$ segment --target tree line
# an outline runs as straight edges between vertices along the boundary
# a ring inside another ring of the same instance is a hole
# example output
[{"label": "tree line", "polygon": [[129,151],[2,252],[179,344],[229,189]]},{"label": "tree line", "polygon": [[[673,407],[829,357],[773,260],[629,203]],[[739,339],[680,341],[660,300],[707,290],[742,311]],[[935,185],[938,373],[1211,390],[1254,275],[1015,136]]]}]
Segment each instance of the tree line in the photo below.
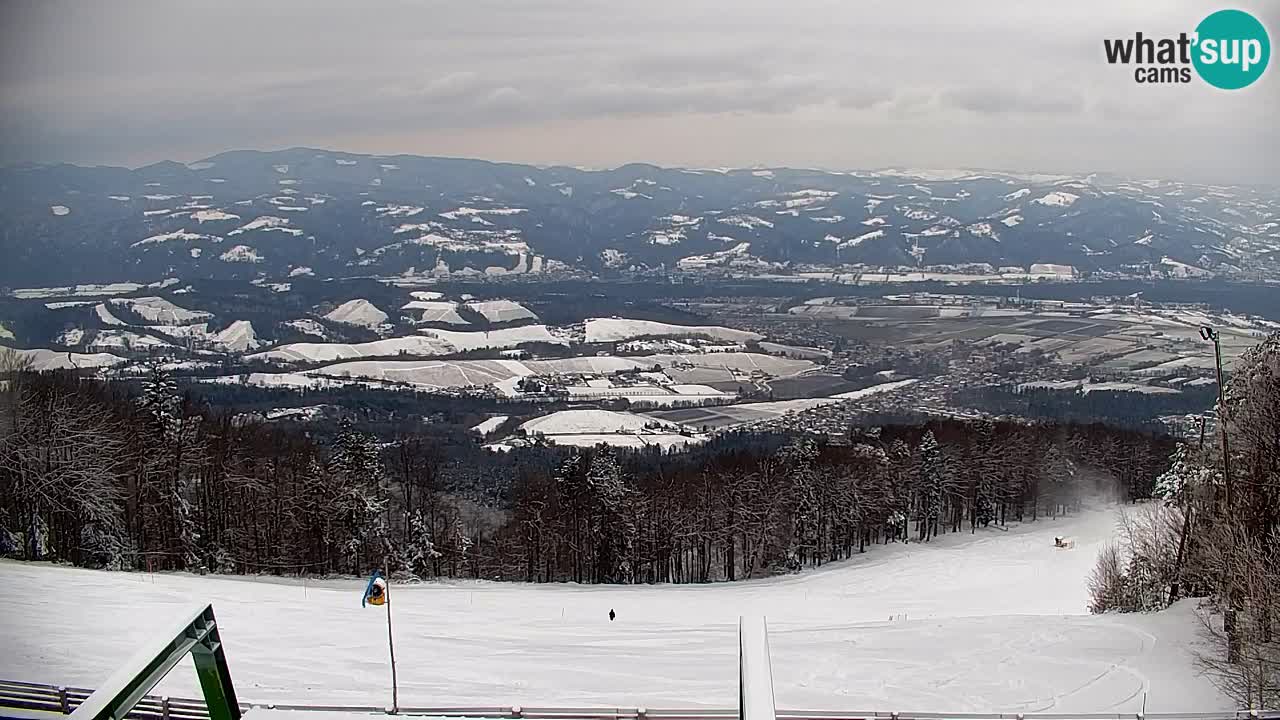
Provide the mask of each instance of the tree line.
[{"label": "tree line", "polygon": [[928,542],[939,535],[1070,512],[1083,495],[1101,490],[1129,498],[1146,497],[1167,466],[1172,441],[1167,437],[1100,425],[932,420],[926,423],[855,429],[839,439],[731,434],[681,454],[537,446],[506,453],[446,446],[417,426],[376,436],[346,417],[333,433],[256,423],[193,401],[158,367],[138,386],[60,373],[30,373],[10,355],[0,398],[0,553],[27,559],[54,559],[92,567],[251,573],[361,574],[378,567],[405,578],[458,577],[582,583],[703,582],[761,577],[844,559],[883,542]]}]

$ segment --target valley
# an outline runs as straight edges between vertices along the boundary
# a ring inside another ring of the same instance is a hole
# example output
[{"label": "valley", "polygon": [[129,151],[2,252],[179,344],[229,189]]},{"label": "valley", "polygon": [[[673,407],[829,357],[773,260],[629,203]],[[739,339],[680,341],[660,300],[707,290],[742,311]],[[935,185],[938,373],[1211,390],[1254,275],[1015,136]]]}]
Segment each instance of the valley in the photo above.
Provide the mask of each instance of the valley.
[{"label": "valley", "polygon": [[[283,287],[255,281],[166,281],[21,289],[0,301],[2,318],[17,334],[11,344],[38,369],[79,369],[130,382],[162,371],[198,395],[239,398],[232,406],[271,422],[294,422],[323,408],[361,402],[352,392],[405,396],[410,415],[430,416],[429,407],[447,407],[450,419],[494,451],[540,443],[678,449],[730,431],[809,430],[840,436],[850,424],[936,415],[955,417],[1038,416],[1049,397],[1094,413],[1100,406],[1118,405],[1116,420],[1183,431],[1182,418],[1212,405],[1216,390],[1212,352],[1198,335],[1203,324],[1220,328],[1225,366],[1280,325],[1276,320],[1201,303],[1147,302],[1139,295],[1087,296],[1090,284],[1072,283],[1080,300],[1036,298],[1039,282],[1011,295],[985,294],[978,287],[954,286],[925,291],[898,284],[895,292],[839,294],[840,285],[668,285],[642,292],[624,285],[596,284],[562,295],[559,284],[299,278]],[[584,417],[610,418],[605,427],[586,428]]]}]

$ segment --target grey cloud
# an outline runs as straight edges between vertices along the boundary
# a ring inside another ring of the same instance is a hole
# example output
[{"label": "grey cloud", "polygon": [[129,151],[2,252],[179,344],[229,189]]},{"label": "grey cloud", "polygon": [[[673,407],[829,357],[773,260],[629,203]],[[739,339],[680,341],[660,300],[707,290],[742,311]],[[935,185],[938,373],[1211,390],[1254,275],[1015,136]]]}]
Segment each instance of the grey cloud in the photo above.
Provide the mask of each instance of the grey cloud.
[{"label": "grey cloud", "polygon": [[886,104],[894,100],[895,96],[894,91],[886,87],[865,87],[861,88],[848,88],[836,93],[837,104],[842,108],[866,109]]},{"label": "grey cloud", "polygon": [[940,100],[944,105],[976,113],[989,114],[1013,112],[1067,114],[1081,111],[1084,106],[1083,98],[1077,93],[1069,89],[1047,88],[1035,91],[1019,91],[993,87],[970,87],[957,89],[949,89],[940,93]]},{"label": "grey cloud", "polygon": [[[104,4],[62,0],[15,0],[0,7],[0,159],[50,159],[137,164],[169,157],[189,160],[220,149],[348,142],[389,152],[505,154],[501,159],[531,159],[540,148],[559,148],[564,156],[536,158],[574,164],[603,165],[617,158],[724,165],[756,165],[765,149],[776,164],[822,158],[849,166],[884,164],[1033,164],[1042,169],[1088,165],[1119,172],[1169,167],[1169,153],[1142,154],[1119,138],[1144,132],[1153,144],[1184,149],[1175,157],[1189,175],[1205,167],[1233,167],[1240,176],[1275,177],[1259,153],[1239,154],[1240,142],[1213,134],[1213,126],[1246,133],[1258,148],[1280,141],[1267,122],[1280,93],[1203,94],[1192,88],[1161,88],[1161,98],[1194,98],[1194,105],[1151,122],[1149,103],[1127,76],[1099,60],[1101,37],[1145,28],[1178,28],[1217,8],[1209,0],[1180,0],[1155,5],[1025,3],[1020,0],[994,0],[978,5],[929,0],[797,0],[784,6],[773,0],[656,0],[642,5],[600,0],[475,0],[464,3],[385,2],[374,9],[338,0],[280,0],[264,5],[238,0],[193,6],[141,0]],[[1272,92],[1280,78],[1274,67],[1263,81]],[[706,128],[715,128],[717,143],[706,143]]]}]

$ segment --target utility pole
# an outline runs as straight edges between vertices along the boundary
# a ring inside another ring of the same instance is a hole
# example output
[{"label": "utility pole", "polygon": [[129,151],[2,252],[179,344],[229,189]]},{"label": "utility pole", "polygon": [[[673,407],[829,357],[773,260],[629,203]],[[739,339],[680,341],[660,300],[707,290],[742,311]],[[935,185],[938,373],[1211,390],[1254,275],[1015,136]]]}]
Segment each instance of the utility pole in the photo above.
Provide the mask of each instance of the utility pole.
[{"label": "utility pole", "polygon": [[1228,664],[1237,664],[1239,660],[1239,648],[1237,622],[1237,606],[1239,602],[1234,582],[1235,542],[1233,491],[1233,482],[1230,470],[1230,458],[1222,366],[1220,335],[1213,327],[1201,326],[1200,333],[1202,339],[1213,342],[1215,351],[1215,364],[1218,389],[1218,421],[1222,444],[1222,468],[1224,483],[1224,516],[1228,541],[1228,550],[1226,566],[1224,570],[1227,600],[1227,607],[1224,613],[1224,631],[1227,636],[1228,652]]},{"label": "utility pole", "polygon": [[387,572],[386,603],[388,640],[392,681],[393,700],[391,710],[392,714],[398,713],[399,709],[398,702],[398,685],[397,681],[392,628],[392,618],[390,598],[390,588],[391,584],[390,567],[389,561],[386,564]]},{"label": "utility pole", "polygon": [[1209,326],[1203,326],[1200,331],[1201,337],[1206,340],[1213,342],[1215,350],[1216,381],[1218,388],[1218,420],[1222,443],[1222,467],[1225,490],[1225,510],[1228,515],[1233,511],[1233,483],[1230,471],[1230,458],[1226,416],[1220,336],[1218,332]]}]

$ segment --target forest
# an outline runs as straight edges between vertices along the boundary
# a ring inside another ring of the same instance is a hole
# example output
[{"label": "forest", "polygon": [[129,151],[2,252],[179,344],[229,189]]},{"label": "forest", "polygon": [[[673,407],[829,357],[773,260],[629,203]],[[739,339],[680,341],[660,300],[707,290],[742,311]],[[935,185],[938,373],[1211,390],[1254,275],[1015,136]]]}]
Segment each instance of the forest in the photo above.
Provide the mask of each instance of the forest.
[{"label": "forest", "polygon": [[1244,354],[1232,369],[1216,411],[1212,433],[1203,424],[1199,438],[1177,446],[1167,470],[1158,477],[1152,494],[1164,502],[1151,503],[1127,518],[1114,544],[1101,553],[1090,581],[1093,612],[1158,611],[1184,598],[1198,598],[1205,642],[1195,651],[1198,663],[1241,708],[1280,709],[1280,525],[1280,336],[1278,332]]},{"label": "forest", "polygon": [[232,573],[361,574],[380,567],[399,578],[467,577],[545,582],[636,583],[734,580],[795,571],[852,556],[888,542],[927,542],[937,535],[1070,512],[1086,496],[1100,493],[1132,499],[1147,497],[1166,468],[1175,443],[1168,437],[1096,424],[983,422],[936,419],[908,424],[853,428],[840,437],[728,434],[690,452],[674,454],[539,446],[500,454],[421,422],[371,431],[354,415],[344,415],[333,432],[312,432],[304,425],[260,424],[193,399],[157,368],[139,384],[104,382],[68,373],[31,373],[12,355],[1,359],[5,378],[0,400],[0,553],[26,559],[58,560],[91,567]]}]

